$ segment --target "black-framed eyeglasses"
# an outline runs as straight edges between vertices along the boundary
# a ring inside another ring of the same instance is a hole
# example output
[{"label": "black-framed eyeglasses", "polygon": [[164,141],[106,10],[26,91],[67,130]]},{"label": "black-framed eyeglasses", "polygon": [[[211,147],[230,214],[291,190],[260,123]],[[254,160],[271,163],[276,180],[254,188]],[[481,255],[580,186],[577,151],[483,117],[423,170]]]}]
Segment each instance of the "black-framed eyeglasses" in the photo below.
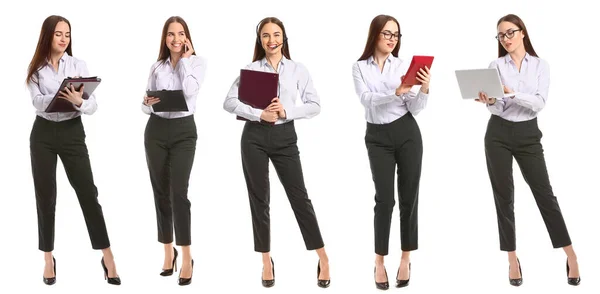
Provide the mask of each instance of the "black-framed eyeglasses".
[{"label": "black-framed eyeglasses", "polygon": [[395,40],[399,40],[402,36],[403,35],[399,33],[393,34],[391,32],[387,31],[384,31],[380,33],[383,34],[384,38],[384,39],[388,40],[392,40],[393,37],[394,39]]},{"label": "black-framed eyeglasses", "polygon": [[514,29],[516,30],[511,29],[504,33],[498,33],[496,37],[495,37],[498,41],[502,41],[505,37],[509,39],[511,39],[514,37],[514,33],[522,30],[520,29]]}]

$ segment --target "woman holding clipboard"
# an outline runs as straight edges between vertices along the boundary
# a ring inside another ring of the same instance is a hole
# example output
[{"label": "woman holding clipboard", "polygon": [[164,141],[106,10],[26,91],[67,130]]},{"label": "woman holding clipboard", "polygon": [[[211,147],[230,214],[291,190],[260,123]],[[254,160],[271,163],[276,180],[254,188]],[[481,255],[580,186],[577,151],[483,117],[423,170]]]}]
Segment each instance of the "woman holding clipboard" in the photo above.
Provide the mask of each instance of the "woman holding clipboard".
[{"label": "woman holding clipboard", "polygon": [[[36,50],[29,66],[26,81],[36,112],[36,117],[30,136],[30,150],[38,219],[39,249],[44,252],[45,264],[43,278],[44,284],[51,285],[56,282],[56,261],[53,255],[54,243],[56,195],[56,175],[57,155],[60,157],[71,185],[75,191],[83,212],[93,249],[102,250],[103,256],[101,264],[109,284],[120,285],[121,281],[117,273],[104,218],[101,206],[98,201],[98,192],[94,182],[88,151],[85,141],[85,133],[81,118],[82,114],[93,115],[97,108],[96,98],[93,94],[87,99],[83,99],[84,89],[75,90],[73,86],[59,89],[63,80],[68,77],[88,77],[88,70],[85,62],[72,56],[71,26],[68,20],[61,16],[51,15],[43,22]],[[45,112],[58,91],[58,99],[65,99],[73,105],[73,112]]]},{"label": "woman holding clipboard", "polygon": [[194,263],[191,254],[191,223],[190,202],[188,198],[189,179],[192,169],[196,150],[197,132],[194,117],[197,96],[206,70],[206,60],[195,53],[187,24],[181,17],[173,16],[166,21],[163,27],[158,60],[152,65],[146,90],[182,90],[188,110],[184,111],[156,112],[152,107],[161,101],[159,97],[144,97],[142,111],[150,116],[145,129],[144,141],[148,168],[154,196],[157,218],[158,241],[164,244],[165,256],[161,276],[170,276],[176,271],[178,252],[173,246],[173,230],[177,245],[182,247],[182,264],[178,282],[182,286],[191,284]]},{"label": "woman holding clipboard", "polygon": [[500,250],[508,252],[509,268],[509,281],[511,285],[519,287],[522,283],[521,266],[516,253],[515,219],[514,214],[514,189],[512,171],[513,156],[517,162],[527,183],[531,189],[544,221],[554,248],[563,248],[567,256],[567,282],[571,285],[578,285],[580,281],[578,263],[567,228],[556,197],[551,187],[541,142],[542,134],[537,125],[537,115],[544,107],[548,97],[549,81],[549,64],[537,56],[524,23],[518,16],[510,14],[503,17],[497,22],[498,58],[490,63],[490,68],[497,68],[504,86],[504,91],[509,98],[488,97],[486,93],[481,92],[477,101],[485,104],[492,115],[488,123],[485,139],[485,149],[488,171],[493,190],[497,214],[500,243]]},{"label": "woman holding clipboard", "polygon": [[375,190],[374,226],[375,232],[375,284],[378,289],[387,290],[389,286],[387,274],[384,264],[384,256],[388,255],[388,247],[391,221],[394,205],[394,180],[397,167],[400,214],[400,230],[402,255],[396,278],[396,287],[403,287],[408,285],[410,277],[410,251],[418,249],[418,227],[417,223],[418,197],[423,147],[420,130],[414,116],[424,109],[428,98],[430,79],[430,73],[427,67],[420,69],[416,78],[421,84],[420,86],[404,85],[401,81],[408,69],[408,64],[398,57],[401,36],[399,23],[393,16],[379,15],[372,20],[363,54],[353,66],[353,77],[356,93],[365,109],[365,115],[367,122],[365,139]]},{"label": "woman holding clipboard", "polygon": [[[284,187],[300,228],[307,250],[316,250],[319,257],[317,272],[318,287],[327,288],[330,283],[328,258],[312,203],[308,196],[304,181],[294,125],[294,120],[311,118],[319,114],[320,110],[319,98],[307,69],[301,64],[291,60],[284,25],[278,18],[269,17],[262,20],[257,26],[255,47],[253,61],[246,69],[263,72],[278,73],[279,79],[278,91],[279,95],[271,100],[271,104],[265,109],[257,109],[241,102],[238,96],[240,81],[239,76],[231,87],[223,105],[224,109],[247,120],[242,133],[241,142],[242,164],[250,201],[254,239],[254,250],[261,253],[263,262],[262,285],[266,287],[273,287],[275,280],[274,263],[270,255],[269,180],[269,160],[271,160]],[[303,103],[301,106],[295,106],[298,92]]]}]

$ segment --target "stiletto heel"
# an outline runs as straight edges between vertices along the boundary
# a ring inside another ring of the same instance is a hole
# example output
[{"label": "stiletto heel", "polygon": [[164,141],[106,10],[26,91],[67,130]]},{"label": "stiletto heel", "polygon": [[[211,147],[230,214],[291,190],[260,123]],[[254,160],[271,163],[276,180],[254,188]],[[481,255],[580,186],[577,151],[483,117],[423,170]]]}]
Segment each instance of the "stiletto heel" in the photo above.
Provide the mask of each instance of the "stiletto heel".
[{"label": "stiletto heel", "polygon": [[399,274],[399,268],[398,270],[396,278],[396,288],[400,288],[405,287],[409,285],[410,277],[412,271],[411,270],[411,263],[409,263],[409,278],[406,280],[401,280],[397,278]]},{"label": "stiletto heel", "polygon": [[162,276],[171,276],[175,270],[176,273],[177,269],[177,263],[176,263],[178,255],[178,251],[174,248],[173,247],[174,253],[174,255],[172,263],[172,268],[170,269],[163,269],[163,271],[159,274]]},{"label": "stiletto heel", "polygon": [[323,280],[319,279],[320,273],[321,272],[320,265],[320,259],[318,263],[317,278],[318,282],[318,286],[322,288],[326,288],[330,286],[330,280]]},{"label": "stiletto heel", "polygon": [[55,284],[56,280],[56,262],[54,257],[52,257],[53,261],[53,263],[54,277],[48,278],[43,277],[43,282],[47,285],[51,285]]},{"label": "stiletto heel", "polygon": [[573,278],[569,277],[569,275],[570,269],[568,263],[568,259],[566,265],[566,266],[568,282],[569,285],[576,286],[580,284],[580,282],[581,278],[579,277]]},{"label": "stiletto heel", "polygon": [[117,285],[121,285],[121,282],[120,277],[109,277],[108,274],[108,270],[104,262],[104,261],[103,257],[101,260],[101,264],[103,268],[104,272],[104,277],[106,281],[107,279],[108,284]]},{"label": "stiletto heel", "polygon": [[[521,276],[521,277],[516,279],[512,279],[509,277],[509,281],[512,286],[516,286],[517,287],[521,285],[522,285],[523,278],[522,280],[522,275],[521,267],[519,259],[517,259],[517,260],[519,267],[519,272]],[[510,276],[510,265],[509,267],[509,274]]]},{"label": "stiletto heel", "polygon": [[[269,280],[262,279],[262,275],[261,274],[262,283],[263,287],[269,288],[274,286],[275,282],[275,272],[273,259],[271,257],[272,271],[273,275],[273,279]],[[264,267],[263,270],[264,272]]]},{"label": "stiletto heel", "polygon": [[[384,282],[379,283],[379,282],[376,281],[376,266],[374,270],[375,276],[375,280],[376,288],[382,290],[388,290],[389,288],[389,280]],[[384,265],[384,269],[386,277],[387,279],[387,272],[385,267]]]},{"label": "stiletto heel", "polygon": [[190,276],[190,278],[181,278],[181,271],[180,273],[179,280],[178,282],[180,286],[183,286],[191,284],[192,280],[193,273],[194,261],[192,258],[191,262],[192,272]]}]

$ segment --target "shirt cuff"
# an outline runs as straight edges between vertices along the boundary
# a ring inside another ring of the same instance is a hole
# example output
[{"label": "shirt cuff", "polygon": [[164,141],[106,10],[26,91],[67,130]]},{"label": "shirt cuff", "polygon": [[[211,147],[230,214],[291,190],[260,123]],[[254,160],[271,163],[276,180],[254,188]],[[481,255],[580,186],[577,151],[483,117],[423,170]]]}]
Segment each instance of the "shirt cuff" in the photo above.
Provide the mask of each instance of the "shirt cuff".
[{"label": "shirt cuff", "polygon": [[74,108],[79,111],[85,113],[87,109],[88,110],[90,103],[88,100],[83,99],[82,105],[78,107],[77,105],[73,104]]}]

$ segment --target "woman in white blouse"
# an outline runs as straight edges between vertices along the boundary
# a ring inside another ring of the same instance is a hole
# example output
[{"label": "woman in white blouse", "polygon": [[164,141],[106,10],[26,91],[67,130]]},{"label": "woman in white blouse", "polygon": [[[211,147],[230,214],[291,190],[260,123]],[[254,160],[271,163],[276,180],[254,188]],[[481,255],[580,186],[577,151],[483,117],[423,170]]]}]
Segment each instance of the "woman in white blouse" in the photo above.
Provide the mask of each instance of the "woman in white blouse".
[{"label": "woman in white blouse", "polygon": [[[254,238],[254,251],[262,253],[263,264],[262,283],[264,287],[273,287],[275,274],[274,263],[270,256],[269,177],[269,158],[273,164],[281,182],[284,187],[300,228],[307,250],[316,250],[319,257],[317,272],[318,287],[326,288],[330,284],[328,259],[315,213],[305,187],[294,125],[294,120],[311,118],[320,113],[320,101],[308,71],[304,65],[291,60],[284,25],[278,18],[269,17],[262,20],[257,27],[253,62],[245,67],[249,70],[278,73],[279,78],[278,97],[274,97],[267,109],[257,109],[241,102],[238,97],[239,77],[235,80],[223,104],[225,110],[246,120],[241,139],[242,164],[250,200]],[[303,104],[296,105],[298,93]]]},{"label": "woman in white blouse", "polygon": [[394,193],[394,180],[397,167],[400,214],[401,259],[396,278],[396,287],[406,287],[410,279],[410,251],[418,249],[418,197],[423,148],[420,130],[414,116],[424,109],[428,98],[430,78],[429,68],[422,68],[417,76],[420,86],[402,85],[401,80],[408,69],[409,63],[398,58],[401,36],[399,23],[393,16],[379,15],[372,20],[363,54],[353,66],[353,78],[356,93],[365,109],[365,118],[367,122],[365,139],[375,190],[374,226],[375,230],[375,284],[378,289],[387,290],[389,286],[387,274],[384,263],[384,256],[388,255],[389,238],[392,212],[395,204]]},{"label": "woman in white blouse", "polygon": [[508,14],[497,21],[498,58],[491,62],[489,68],[498,68],[507,98],[488,97],[486,93],[481,93],[476,101],[485,103],[492,115],[488,123],[485,139],[485,149],[488,171],[493,190],[497,214],[500,243],[500,250],[508,252],[509,266],[509,281],[512,286],[522,285],[521,266],[516,253],[515,221],[514,212],[514,189],[512,171],[513,158],[516,160],[526,181],[531,189],[544,221],[554,248],[563,248],[567,256],[567,284],[578,285],[580,281],[577,257],[573,249],[571,240],[556,197],[550,184],[541,142],[542,134],[537,125],[537,115],[544,107],[548,97],[549,81],[549,64],[537,56],[524,23],[519,17],[513,14]]},{"label": "woman in white blouse", "polygon": [[[101,205],[98,201],[98,191],[95,185],[85,138],[85,132],[81,117],[82,114],[93,115],[98,107],[94,93],[86,99],[83,98],[83,88],[77,90],[72,87],[59,88],[63,80],[68,77],[87,77],[89,73],[85,62],[72,56],[71,29],[70,21],[63,17],[52,14],[43,22],[36,50],[29,66],[26,80],[36,112],[36,117],[30,136],[30,150],[38,219],[38,227],[39,249],[44,252],[45,262],[43,280],[48,286],[56,283],[56,261],[52,252],[54,248],[55,212],[57,194],[56,173],[57,155],[60,157],[71,185],[75,191],[83,212],[93,249],[102,250],[103,256],[101,262],[108,284],[120,285],[121,281],[117,273]],[[46,112],[49,105],[58,92],[58,99],[64,99],[72,105],[72,111],[62,112]]]},{"label": "woman in white blouse", "polygon": [[165,256],[161,276],[171,276],[177,268],[178,251],[173,247],[173,234],[175,234],[176,244],[182,247],[182,265],[178,281],[179,285],[189,285],[192,279],[193,261],[191,254],[191,228],[190,201],[188,197],[189,179],[193,165],[196,150],[197,132],[194,118],[197,96],[206,71],[206,60],[195,53],[190,33],[187,24],[181,17],[173,16],[166,20],[163,28],[158,61],[151,66],[147,90],[182,90],[189,111],[161,112],[154,111],[153,106],[160,102],[159,97],[144,97],[142,111],[150,116],[146,126],[144,138],[148,168],[154,196],[157,218],[158,241],[164,244]]}]

